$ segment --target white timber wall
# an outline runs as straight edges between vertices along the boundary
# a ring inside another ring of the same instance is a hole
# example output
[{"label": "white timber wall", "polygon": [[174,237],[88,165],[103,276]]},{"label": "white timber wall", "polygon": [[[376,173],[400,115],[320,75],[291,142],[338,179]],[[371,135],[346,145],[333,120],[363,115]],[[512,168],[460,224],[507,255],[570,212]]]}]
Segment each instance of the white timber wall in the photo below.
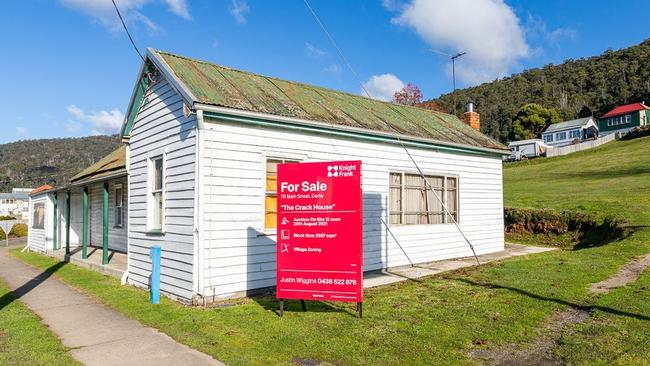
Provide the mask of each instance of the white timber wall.
[{"label": "white timber wall", "polygon": [[[109,249],[127,253],[128,204],[126,191],[127,187],[127,178],[121,178],[109,181],[108,218],[108,245]],[[89,191],[89,245],[97,247],[103,247],[103,182],[98,182],[88,185]],[[123,192],[123,201],[124,223],[121,227],[117,227],[115,217],[116,187],[121,185]],[[79,207],[79,219],[82,214],[82,203]],[[72,218],[73,226],[75,221],[75,216],[73,213]],[[80,191],[78,199],[83,199]],[[73,201],[73,209],[76,208]],[[80,229],[82,224],[79,224]]]},{"label": "white timber wall", "polygon": [[[161,270],[161,291],[171,297],[187,301],[191,300],[194,293],[193,285],[194,245],[194,222],[195,152],[197,120],[195,116],[183,117],[183,101],[167,81],[163,80],[152,85],[146,93],[132,129],[129,145],[129,232],[128,236],[129,272],[129,282],[135,285],[147,288],[151,271],[150,246],[157,245],[162,247]],[[149,233],[147,225],[147,203],[149,198],[149,159],[164,154],[164,218],[163,234]]]},{"label": "white timber wall", "polygon": [[[30,250],[43,253],[52,250],[53,226],[52,228],[53,218],[53,205],[50,194],[45,193],[34,196],[30,198],[29,210],[28,233],[28,244]],[[40,229],[33,228],[34,206],[37,203],[45,203],[45,217],[44,228]]]},{"label": "white timber wall", "polygon": [[[276,237],[274,232],[264,232],[264,207],[265,161],[266,157],[275,158],[298,159],[302,161],[362,160],[363,188],[363,223],[364,271],[410,264],[400,247],[392,238],[381,220],[388,222],[389,171],[418,172],[402,147],[398,145],[378,143],[268,128],[218,121],[206,118],[203,156],[202,237],[204,273],[202,282],[205,296],[227,297],[240,295],[246,290],[275,286]],[[447,153],[416,148],[408,148],[425,174],[446,174],[459,176],[460,225],[479,255],[504,250],[502,170],[501,158]],[[419,263],[473,255],[454,224],[391,226],[391,230],[412,261]]]}]

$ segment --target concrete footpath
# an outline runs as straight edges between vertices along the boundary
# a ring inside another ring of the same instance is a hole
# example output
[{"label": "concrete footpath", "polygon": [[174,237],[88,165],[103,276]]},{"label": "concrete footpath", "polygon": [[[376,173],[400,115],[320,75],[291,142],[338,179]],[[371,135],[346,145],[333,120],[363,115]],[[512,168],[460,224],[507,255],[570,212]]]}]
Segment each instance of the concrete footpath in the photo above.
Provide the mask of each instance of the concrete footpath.
[{"label": "concrete footpath", "polygon": [[[363,288],[370,288],[408,280],[413,280],[445,272],[478,265],[474,257],[467,257],[437,261],[433,262],[387,269],[387,270],[371,272],[364,274]],[[539,253],[556,250],[555,248],[543,247],[538,247],[518,244],[506,243],[504,250],[499,252],[480,255],[478,257],[480,263],[483,264],[498,260],[519,256]]]},{"label": "concrete footpath", "polygon": [[86,295],[79,292],[46,273],[25,264],[9,255],[7,247],[1,246],[0,251],[0,277],[13,291],[17,298],[37,314],[53,333],[60,338],[64,346],[68,347],[73,357],[80,362],[87,365],[153,365],[157,366],[168,365],[224,365],[209,356],[179,343],[155,329],[146,327],[103,305]]}]

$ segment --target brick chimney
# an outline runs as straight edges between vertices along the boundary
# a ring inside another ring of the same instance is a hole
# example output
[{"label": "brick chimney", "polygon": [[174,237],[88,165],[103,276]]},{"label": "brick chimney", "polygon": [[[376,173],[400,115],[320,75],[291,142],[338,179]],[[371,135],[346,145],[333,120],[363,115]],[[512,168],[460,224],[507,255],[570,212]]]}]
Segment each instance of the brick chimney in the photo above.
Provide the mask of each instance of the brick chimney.
[{"label": "brick chimney", "polygon": [[462,113],[461,120],[468,125],[478,131],[480,131],[480,115],[476,112],[474,110],[473,102],[469,99],[466,105],[466,112]]}]

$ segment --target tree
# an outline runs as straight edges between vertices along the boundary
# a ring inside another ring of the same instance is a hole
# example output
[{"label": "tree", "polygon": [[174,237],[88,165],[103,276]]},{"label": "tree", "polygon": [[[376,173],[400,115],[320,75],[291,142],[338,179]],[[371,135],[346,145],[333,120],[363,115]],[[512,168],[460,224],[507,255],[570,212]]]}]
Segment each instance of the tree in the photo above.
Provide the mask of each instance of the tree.
[{"label": "tree", "polygon": [[556,109],[550,108],[548,109],[538,104],[530,103],[522,106],[515,117],[513,125],[513,129],[514,139],[519,140],[540,137],[543,130],[551,124],[554,123],[560,122],[560,114]]},{"label": "tree", "polygon": [[400,104],[407,105],[414,105],[422,101],[422,95],[421,91],[419,87],[410,83],[409,83],[401,89],[395,92],[393,98],[393,102]]}]

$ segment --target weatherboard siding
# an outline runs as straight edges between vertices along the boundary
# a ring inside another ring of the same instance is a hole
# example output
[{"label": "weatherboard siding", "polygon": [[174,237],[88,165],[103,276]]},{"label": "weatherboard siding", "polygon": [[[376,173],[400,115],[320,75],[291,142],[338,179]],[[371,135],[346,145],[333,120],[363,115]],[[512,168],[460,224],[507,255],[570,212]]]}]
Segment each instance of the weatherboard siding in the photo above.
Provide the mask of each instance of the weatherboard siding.
[{"label": "weatherboard siding", "polygon": [[[128,169],[129,173],[129,248],[129,282],[135,285],[148,288],[151,271],[150,246],[157,245],[162,248],[161,267],[161,291],[172,297],[187,301],[191,300],[193,295],[194,237],[194,209],[196,116],[184,117],[182,100],[172,87],[164,79],[148,88],[134,123],[129,142],[130,156]],[[164,234],[155,235],[147,231],[148,163],[149,158],[165,154],[164,214],[165,218]]]},{"label": "weatherboard siding", "polygon": [[[52,228],[53,218],[53,205],[49,195],[45,193],[31,197],[30,200],[29,214],[28,229],[28,240],[29,250],[44,253],[52,250],[53,226]],[[45,217],[44,228],[41,229],[33,228],[34,206],[37,203],[45,203]]]},{"label": "weatherboard siding", "polygon": [[[121,185],[125,191],[128,183],[126,178],[109,181],[108,232],[108,245],[109,249],[123,252],[127,252],[127,242],[128,232],[127,234],[128,220],[127,216],[128,208],[128,204],[126,198],[126,193],[123,193],[124,197],[124,225],[121,227],[115,227],[115,189],[117,185]],[[90,229],[89,238],[89,245],[97,247],[103,247],[103,182],[95,183],[89,185],[89,225]]]},{"label": "weatherboard siding", "polygon": [[[472,255],[469,247],[453,224],[405,226],[392,225],[391,229],[399,243],[392,239],[381,220],[388,222],[389,171],[418,172],[404,149],[397,145],[374,143],[278,129],[246,126],[242,124],[206,119],[203,178],[204,183],[202,226],[205,295],[228,296],[239,294],[245,291],[275,285],[275,234],[263,231],[264,209],[265,157],[299,159],[303,161],[363,160],[363,218],[364,271],[410,264],[404,251],[412,261],[418,263]],[[504,249],[502,167],[500,158],[461,154],[453,154],[414,148],[408,148],[425,174],[445,174],[459,176],[460,225],[479,254],[499,251]]]}]

